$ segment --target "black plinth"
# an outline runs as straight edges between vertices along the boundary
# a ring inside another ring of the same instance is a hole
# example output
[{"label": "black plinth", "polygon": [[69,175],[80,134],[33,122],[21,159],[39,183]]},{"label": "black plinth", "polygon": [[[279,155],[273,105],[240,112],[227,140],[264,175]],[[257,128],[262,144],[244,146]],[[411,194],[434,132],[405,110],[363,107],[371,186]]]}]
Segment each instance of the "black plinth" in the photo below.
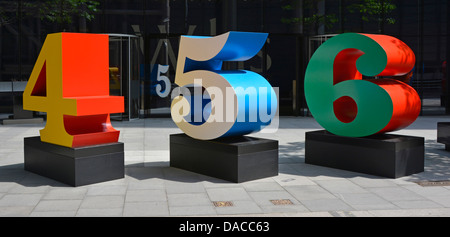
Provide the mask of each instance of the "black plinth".
[{"label": "black plinth", "polygon": [[190,137],[184,134],[172,134],[170,137],[170,166],[213,177],[237,183],[269,177],[278,176],[278,141],[266,139],[243,136],[226,138],[222,138],[211,140],[198,140]]},{"label": "black plinth", "polygon": [[445,145],[445,150],[450,151],[450,122],[438,122],[437,125],[437,142]]},{"label": "black plinth", "polygon": [[88,146],[77,148],[71,148],[52,144],[40,141],[40,137],[29,137],[24,139],[24,166],[25,170],[47,177],[72,186],[79,186],[118,179],[124,178],[124,147],[123,143],[112,143],[92,146]]},{"label": "black plinth", "polygon": [[310,164],[346,170],[390,178],[396,178],[422,172],[424,171],[424,137],[419,137],[405,136],[388,134],[374,135],[361,138],[344,137],[335,135],[323,130],[306,133],[305,156],[305,163]]}]

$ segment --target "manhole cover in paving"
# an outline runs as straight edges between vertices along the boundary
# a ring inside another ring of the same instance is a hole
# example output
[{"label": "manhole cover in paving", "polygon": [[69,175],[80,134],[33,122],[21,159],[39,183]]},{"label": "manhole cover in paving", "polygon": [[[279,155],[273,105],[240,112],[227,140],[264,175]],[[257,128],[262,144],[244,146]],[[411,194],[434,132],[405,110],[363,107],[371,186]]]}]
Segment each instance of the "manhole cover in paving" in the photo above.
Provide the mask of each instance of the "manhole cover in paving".
[{"label": "manhole cover in paving", "polygon": [[233,206],[233,203],[230,201],[214,201],[213,203],[215,207],[228,207]]},{"label": "manhole cover in paving", "polygon": [[450,186],[450,181],[420,181],[416,183],[419,184],[421,186],[427,187],[428,186]]},{"label": "manhole cover in paving", "polygon": [[278,205],[293,205],[292,201],[288,199],[280,199],[276,200],[269,200],[273,203],[271,204]]}]

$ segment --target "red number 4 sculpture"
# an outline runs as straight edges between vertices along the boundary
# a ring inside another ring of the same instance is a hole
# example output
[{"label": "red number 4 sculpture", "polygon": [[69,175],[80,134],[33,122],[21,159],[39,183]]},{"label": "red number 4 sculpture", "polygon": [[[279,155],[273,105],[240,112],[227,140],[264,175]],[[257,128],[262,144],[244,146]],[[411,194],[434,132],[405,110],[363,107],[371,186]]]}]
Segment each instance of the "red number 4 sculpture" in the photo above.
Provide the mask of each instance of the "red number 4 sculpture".
[{"label": "red number 4 sculpture", "polygon": [[66,33],[48,34],[34,67],[23,95],[23,105],[26,110],[47,112],[47,122],[45,128],[40,131],[41,141],[68,147],[77,147],[117,142],[119,135],[119,131],[113,128],[110,121],[110,113],[124,113],[124,98],[120,96],[109,96],[109,46],[108,35],[96,34]]}]

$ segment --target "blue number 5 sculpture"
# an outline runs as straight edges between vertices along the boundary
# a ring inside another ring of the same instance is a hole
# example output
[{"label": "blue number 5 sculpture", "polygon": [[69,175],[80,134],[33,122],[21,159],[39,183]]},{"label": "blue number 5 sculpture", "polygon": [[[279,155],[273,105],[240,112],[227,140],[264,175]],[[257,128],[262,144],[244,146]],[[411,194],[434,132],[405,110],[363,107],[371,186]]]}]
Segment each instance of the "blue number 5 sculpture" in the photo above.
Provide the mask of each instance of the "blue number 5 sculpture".
[{"label": "blue number 5 sculpture", "polygon": [[185,36],[181,37],[175,78],[175,82],[178,86],[178,93],[173,93],[171,111],[172,118],[179,128],[188,135],[196,139],[207,140],[228,136],[238,136],[260,131],[264,127],[270,124],[276,113],[277,107],[277,98],[274,90],[267,80],[259,74],[245,70],[222,70],[223,61],[245,61],[253,57],[259,52],[266,41],[268,34],[264,33],[230,32],[215,37]]}]

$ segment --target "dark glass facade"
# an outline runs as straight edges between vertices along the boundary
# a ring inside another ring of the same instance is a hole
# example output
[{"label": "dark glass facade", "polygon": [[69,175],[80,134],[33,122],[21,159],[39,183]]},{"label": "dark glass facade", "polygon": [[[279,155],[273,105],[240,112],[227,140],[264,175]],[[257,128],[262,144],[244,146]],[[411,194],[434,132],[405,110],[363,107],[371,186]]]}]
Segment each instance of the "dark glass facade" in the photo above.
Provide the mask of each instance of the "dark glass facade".
[{"label": "dark glass facade", "polygon": [[111,83],[111,93],[126,95],[126,112],[120,119],[129,119],[169,114],[171,96],[160,96],[155,90],[157,65],[168,65],[168,71],[162,74],[172,82],[168,89],[173,89],[179,41],[180,35],[199,35],[212,36],[232,31],[268,32],[270,37],[259,54],[247,62],[231,62],[223,64],[226,69],[247,69],[260,73],[275,87],[279,87],[280,97],[280,115],[308,116],[308,111],[303,95],[303,84],[304,72],[310,56],[323,41],[335,34],[346,32],[381,33],[397,37],[411,47],[416,55],[416,66],[410,83],[418,92],[422,100],[422,115],[450,114],[450,86],[446,61],[450,54],[449,31],[449,18],[450,2],[446,0],[169,0],[108,0],[88,1],[83,5],[75,5],[84,1],[68,0],[42,1],[21,0],[16,1],[2,0],[0,7],[0,113],[16,114],[14,104],[20,104],[20,96],[47,34],[58,32],[110,33],[110,61]]}]

